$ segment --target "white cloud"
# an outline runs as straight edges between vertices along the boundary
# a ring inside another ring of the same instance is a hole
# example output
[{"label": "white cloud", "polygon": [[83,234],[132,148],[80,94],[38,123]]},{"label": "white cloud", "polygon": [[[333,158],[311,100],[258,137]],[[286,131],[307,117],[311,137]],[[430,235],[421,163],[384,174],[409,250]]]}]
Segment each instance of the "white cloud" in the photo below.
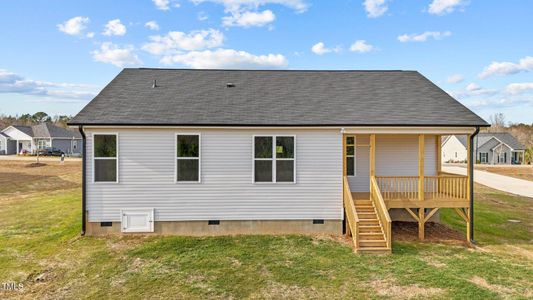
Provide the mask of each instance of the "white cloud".
[{"label": "white cloud", "polygon": [[514,94],[520,94],[528,92],[533,92],[533,82],[529,82],[527,83],[512,83],[507,85],[505,90],[506,90],[507,93]]},{"label": "white cloud", "polygon": [[88,17],[77,16],[70,19],[62,23],[57,25],[57,26],[60,31],[65,33],[69,35],[80,35],[85,30],[87,26],[86,26],[90,21]]},{"label": "white cloud", "polygon": [[369,18],[375,18],[380,16],[384,14],[388,9],[387,0],[366,0],[362,3],[366,11]]},{"label": "white cloud", "polygon": [[121,67],[129,65],[138,65],[142,64],[141,60],[138,57],[134,52],[133,46],[128,46],[122,47],[109,42],[101,44],[100,49],[92,51],[91,53],[93,57],[94,61],[113,64],[118,67]]},{"label": "white cloud", "polygon": [[[466,105],[469,107],[476,109],[486,108],[495,109],[509,108],[510,107],[515,108],[520,108],[524,106],[524,105],[533,106],[533,99],[529,98],[530,99],[512,98],[502,97],[504,98],[492,99],[483,99],[475,100]],[[494,111],[497,112],[499,111]]]},{"label": "white cloud", "polygon": [[358,40],[350,46],[350,51],[354,52],[363,53],[369,52],[374,50],[375,48],[374,46],[369,44],[364,40]]},{"label": "white cloud", "polygon": [[43,97],[45,101],[56,101],[69,99],[69,101],[76,100],[86,100],[95,97],[97,86],[85,84],[59,83],[33,80],[25,78],[23,76],[4,70],[0,69],[0,93],[12,93],[26,95]]},{"label": "white cloud", "polygon": [[222,23],[224,27],[238,26],[243,27],[262,26],[271,23],[275,20],[275,14],[270,10],[258,11],[261,6],[275,4],[285,6],[294,9],[296,12],[301,13],[307,10],[308,6],[304,0],[189,0],[197,5],[205,2],[209,2],[225,6],[224,10],[228,15],[222,18]]},{"label": "white cloud", "polygon": [[156,30],[156,31],[160,29],[160,28],[157,22],[153,20],[151,21],[146,22],[144,26],[149,29],[152,30]]},{"label": "white cloud", "polygon": [[89,38],[94,38],[95,34],[94,32],[90,32],[86,34],[86,37]]},{"label": "white cloud", "polygon": [[317,43],[311,47],[311,51],[314,53],[318,55],[321,55],[332,52],[340,52],[342,47],[338,46],[334,48],[327,48],[323,42],[319,42]]},{"label": "white cloud", "polygon": [[428,8],[428,12],[431,14],[442,15],[453,12],[456,8],[467,5],[467,1],[463,0],[433,0],[430,4]]},{"label": "white cloud", "polygon": [[150,42],[142,46],[142,49],[154,55],[164,55],[173,54],[177,52],[185,50],[187,51],[200,50],[209,48],[213,48],[221,46],[224,40],[224,36],[222,32],[214,29],[207,30],[193,31],[188,33],[172,31],[163,36],[159,35],[149,37]]},{"label": "white cloud", "polygon": [[246,11],[257,10],[261,6],[265,5],[274,4],[285,6],[291,8],[300,13],[306,11],[308,7],[306,1],[302,0],[189,0],[196,4],[200,4],[205,2],[209,2],[219,4],[224,6],[226,12],[241,12]]},{"label": "white cloud", "polygon": [[204,11],[200,11],[197,15],[197,19],[200,21],[204,21],[208,19],[209,17]]},{"label": "white cloud", "polygon": [[464,76],[460,74],[454,74],[450,76],[449,76],[446,81],[447,83],[456,84],[454,83],[459,83],[463,81],[464,81]]},{"label": "white cloud", "polygon": [[475,83],[470,83],[463,89],[456,91],[454,91],[450,92],[451,95],[459,99],[463,99],[480,96],[488,97],[493,96],[498,94],[498,90],[492,89],[484,88],[480,86]]},{"label": "white cloud", "polygon": [[405,34],[398,36],[398,40],[401,42],[424,42],[431,38],[438,40],[442,39],[442,38],[451,36],[451,32],[449,31],[439,32],[431,31],[427,31],[421,34]]},{"label": "white cloud", "polygon": [[482,71],[479,75],[480,78],[486,78],[493,75],[506,75],[515,74],[520,72],[524,72],[533,71],[533,56],[528,56],[521,59],[518,63],[506,62],[493,62]]},{"label": "white cloud", "polygon": [[119,36],[123,36],[126,32],[127,31],[125,26],[121,23],[120,19],[113,19],[115,20],[111,20],[105,25],[105,29],[102,34],[106,36],[114,36],[112,35]]},{"label": "white cloud", "polygon": [[170,8],[169,3],[170,5],[170,0],[152,0],[155,5],[157,9],[162,10],[169,10]]},{"label": "white cloud", "polygon": [[215,50],[194,51],[173,55],[165,56],[161,59],[161,63],[169,65],[176,63],[185,65],[192,68],[202,68],[207,69],[226,68],[230,69],[241,68],[283,68],[287,66],[288,62],[286,58],[280,54],[255,55],[244,51],[239,51],[231,49],[219,49]]},{"label": "white cloud", "polygon": [[241,13],[237,12],[233,13],[229,16],[223,17],[222,20],[223,26],[229,27],[233,26],[246,27],[250,27],[255,26],[260,27],[272,22],[275,20],[275,14],[270,10],[266,10],[262,12],[249,12],[249,11]]}]

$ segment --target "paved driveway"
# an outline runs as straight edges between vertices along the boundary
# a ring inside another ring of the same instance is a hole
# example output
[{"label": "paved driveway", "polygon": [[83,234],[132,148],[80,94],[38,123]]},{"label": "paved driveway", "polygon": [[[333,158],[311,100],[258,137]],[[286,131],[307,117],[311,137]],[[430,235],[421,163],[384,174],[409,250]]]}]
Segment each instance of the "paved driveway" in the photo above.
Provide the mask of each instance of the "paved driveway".
[{"label": "paved driveway", "polygon": [[[495,189],[519,195],[533,198],[533,181],[524,180],[511,177],[483,171],[475,170],[474,173],[474,181],[476,182]],[[451,166],[443,166],[443,171],[462,175],[466,175],[467,169],[463,167]]]}]

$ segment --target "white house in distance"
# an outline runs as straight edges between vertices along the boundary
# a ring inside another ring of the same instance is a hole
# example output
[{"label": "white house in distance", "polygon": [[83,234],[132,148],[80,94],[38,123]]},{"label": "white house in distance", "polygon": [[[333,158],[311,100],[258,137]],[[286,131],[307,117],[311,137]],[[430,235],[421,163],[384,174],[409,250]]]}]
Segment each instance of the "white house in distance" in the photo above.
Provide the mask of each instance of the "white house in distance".
[{"label": "white house in distance", "polygon": [[46,123],[30,126],[12,125],[0,131],[0,155],[5,155],[33,153],[37,150],[51,147],[58,149],[69,155],[80,155],[83,147],[81,135],[77,132],[69,129],[62,128],[52,124]]},{"label": "white house in distance", "polygon": [[[500,133],[479,133],[474,140],[474,150],[477,162],[481,164],[505,165],[514,164],[524,164],[525,147],[520,143],[510,133],[502,132]],[[442,162],[466,162],[467,158],[467,138],[463,135],[452,135],[443,138],[442,145]]]},{"label": "white house in distance", "polygon": [[78,128],[84,139],[82,205],[82,232],[89,235],[145,233],[186,235],[268,234],[350,234],[356,252],[391,252],[391,221],[408,217],[419,224],[419,238],[424,239],[424,225],[443,207],[453,208],[467,224],[467,240],[472,240],[473,169],[470,164],[468,176],[448,175],[441,170],[441,135],[469,135],[469,143],[481,128],[488,124],[416,71],[206,70],[162,69],[123,69],[68,125]]}]

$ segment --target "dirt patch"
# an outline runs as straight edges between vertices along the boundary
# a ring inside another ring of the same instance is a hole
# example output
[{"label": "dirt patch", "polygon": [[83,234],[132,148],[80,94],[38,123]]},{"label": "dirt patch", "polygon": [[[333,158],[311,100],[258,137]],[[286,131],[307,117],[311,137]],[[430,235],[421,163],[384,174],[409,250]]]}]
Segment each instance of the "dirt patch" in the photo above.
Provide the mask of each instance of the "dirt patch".
[{"label": "dirt patch", "polygon": [[533,181],[533,166],[527,166],[522,165],[518,166],[476,166],[475,169],[498,174],[526,180]]},{"label": "dirt patch", "polygon": [[26,195],[34,192],[38,192],[60,190],[76,188],[81,185],[81,162],[66,162],[63,164],[56,162],[40,163],[28,161],[12,161],[0,160],[0,198],[4,198],[9,199],[15,196]]},{"label": "dirt patch", "polygon": [[485,279],[477,276],[473,276],[469,281],[474,284],[481,287],[489,290],[498,294],[502,296],[508,296],[512,294],[513,290],[509,288],[500,285],[492,284],[488,283]]},{"label": "dirt patch", "polygon": [[386,297],[390,297],[396,299],[403,299],[424,298],[433,297],[437,295],[442,294],[445,290],[438,288],[433,288],[423,287],[417,284],[408,285],[406,286],[398,285],[395,280],[391,279],[382,279],[370,282],[371,287],[375,290],[378,295]]},{"label": "dirt patch", "polygon": [[[435,243],[435,242],[458,245],[467,245],[466,239],[463,234],[440,223],[429,222],[425,224],[425,241]],[[414,222],[403,222],[395,221],[392,225],[393,239],[399,241],[418,241],[418,224]]]},{"label": "dirt patch", "polygon": [[40,163],[31,163],[24,166],[27,168],[43,167],[47,165],[48,164]]}]

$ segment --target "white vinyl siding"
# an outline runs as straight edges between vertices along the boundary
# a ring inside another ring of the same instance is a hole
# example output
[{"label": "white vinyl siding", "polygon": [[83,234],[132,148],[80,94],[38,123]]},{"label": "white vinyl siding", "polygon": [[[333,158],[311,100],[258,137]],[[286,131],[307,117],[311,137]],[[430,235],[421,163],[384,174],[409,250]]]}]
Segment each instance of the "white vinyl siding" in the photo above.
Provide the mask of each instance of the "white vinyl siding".
[{"label": "white vinyl siding", "polygon": [[[418,135],[376,135],[376,176],[418,176]],[[357,176],[349,177],[349,181],[350,187],[353,192],[369,192],[369,146],[356,146],[357,172]],[[424,171],[427,176],[436,176],[436,145],[435,136],[426,135],[425,142],[425,158]],[[356,145],[369,145],[369,139],[368,135],[357,135]]]},{"label": "white vinyl siding", "polygon": [[[143,208],[154,208],[156,221],[203,220],[266,220],[343,219],[342,194],[342,138],[339,129],[311,130],[298,129],[292,130],[254,130],[232,129],[176,130],[170,129],[110,129],[109,132],[119,132],[118,146],[120,153],[118,160],[121,181],[117,184],[93,184],[92,153],[93,144],[91,130],[87,129],[87,204],[89,222],[109,221],[120,221],[120,209]],[[296,184],[253,184],[253,135],[280,136],[295,136]],[[175,166],[176,154],[175,133],[201,133],[201,183],[175,183]],[[98,129],[97,133],[104,133],[105,129]]]}]

